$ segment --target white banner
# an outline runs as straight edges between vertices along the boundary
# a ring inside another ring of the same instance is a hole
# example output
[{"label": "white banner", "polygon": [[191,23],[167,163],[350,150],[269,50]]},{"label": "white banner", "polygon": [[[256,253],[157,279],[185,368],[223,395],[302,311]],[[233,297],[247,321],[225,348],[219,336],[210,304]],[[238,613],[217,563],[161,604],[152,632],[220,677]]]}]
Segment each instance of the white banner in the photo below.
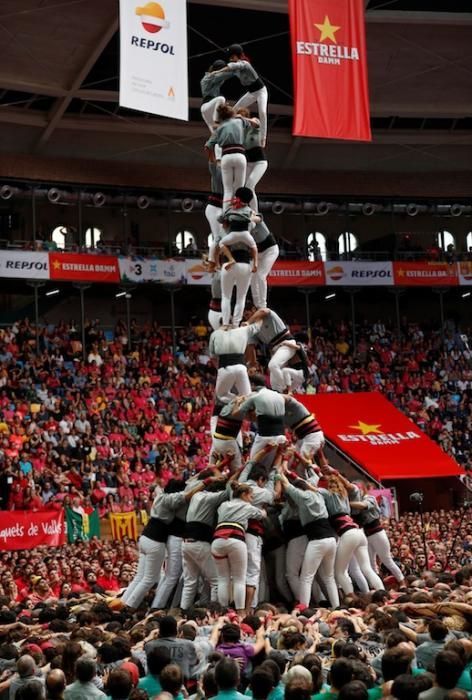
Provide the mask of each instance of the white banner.
[{"label": "white banner", "polygon": [[124,107],[177,119],[188,120],[189,103],[188,98],[188,70],[186,0],[163,0],[159,2],[146,2],[146,0],[120,0],[120,89],[119,104]]},{"label": "white banner", "polygon": [[211,286],[213,275],[207,273],[206,269],[202,264],[201,260],[197,259],[192,260],[188,259],[186,262],[186,271],[187,283],[190,285],[204,285]]},{"label": "white banner", "polygon": [[124,257],[126,258],[119,258],[119,265],[121,281],[130,283],[151,282],[185,284],[187,283],[186,273],[187,263],[185,260],[158,260],[142,258]]},{"label": "white banner", "polygon": [[394,282],[392,262],[350,262],[334,261],[325,263],[325,267],[326,285],[331,286],[393,286]]},{"label": "white banner", "polygon": [[462,286],[472,285],[472,261],[466,261],[458,263],[459,284]]},{"label": "white banner", "polygon": [[12,278],[35,279],[49,279],[49,256],[47,252],[22,252],[5,250],[0,252],[0,277]]}]

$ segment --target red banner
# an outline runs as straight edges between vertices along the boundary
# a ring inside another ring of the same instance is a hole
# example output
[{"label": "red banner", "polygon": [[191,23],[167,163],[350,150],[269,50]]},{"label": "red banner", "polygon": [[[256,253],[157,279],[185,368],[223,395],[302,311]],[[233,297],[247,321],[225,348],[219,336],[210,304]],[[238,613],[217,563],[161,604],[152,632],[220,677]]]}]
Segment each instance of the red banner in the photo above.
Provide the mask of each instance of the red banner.
[{"label": "red banner", "polygon": [[284,260],[276,262],[271,271],[268,278],[268,283],[272,286],[320,286],[325,285],[325,271],[323,262],[293,261],[288,261]]},{"label": "red banner", "polygon": [[459,284],[458,270],[456,262],[450,264],[443,262],[396,262],[394,265],[394,275],[395,285],[400,286],[455,286]]},{"label": "red banner", "polygon": [[464,471],[445,452],[380,393],[361,393],[345,394],[322,394],[314,396],[301,395],[296,397],[311,411],[315,413],[327,438],[378,481],[415,478],[447,477],[461,475]]},{"label": "red banner", "polygon": [[50,280],[102,282],[120,282],[120,272],[118,260],[115,256],[103,255],[89,255],[69,253],[49,253],[49,258]]},{"label": "red banner", "polygon": [[289,6],[295,98],[293,135],[302,136],[371,141],[367,71],[367,57],[364,16],[365,0],[289,0]]},{"label": "red banner", "polygon": [[65,538],[64,511],[50,512],[6,511],[0,512],[0,549],[9,551],[16,550],[27,550],[41,545],[56,547],[65,544]]}]

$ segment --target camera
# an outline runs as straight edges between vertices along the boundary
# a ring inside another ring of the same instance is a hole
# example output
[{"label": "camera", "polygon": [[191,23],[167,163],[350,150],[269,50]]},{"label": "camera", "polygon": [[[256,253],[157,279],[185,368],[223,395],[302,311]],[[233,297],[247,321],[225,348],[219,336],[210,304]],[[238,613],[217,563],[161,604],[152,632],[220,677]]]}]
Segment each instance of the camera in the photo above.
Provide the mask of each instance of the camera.
[{"label": "camera", "polygon": [[410,493],[409,500],[412,502],[420,504],[423,502],[424,498],[424,494],[420,492],[415,492],[411,494]]}]

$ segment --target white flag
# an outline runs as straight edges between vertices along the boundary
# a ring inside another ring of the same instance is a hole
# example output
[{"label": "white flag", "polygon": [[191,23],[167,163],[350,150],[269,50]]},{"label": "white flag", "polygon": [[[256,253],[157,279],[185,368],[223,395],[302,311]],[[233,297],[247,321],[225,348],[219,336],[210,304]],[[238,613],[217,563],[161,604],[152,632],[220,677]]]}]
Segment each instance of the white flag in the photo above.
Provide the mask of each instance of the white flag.
[{"label": "white flag", "polygon": [[186,0],[161,0],[157,2],[146,2],[146,0],[120,0],[120,106],[178,119],[188,120],[188,68]]}]

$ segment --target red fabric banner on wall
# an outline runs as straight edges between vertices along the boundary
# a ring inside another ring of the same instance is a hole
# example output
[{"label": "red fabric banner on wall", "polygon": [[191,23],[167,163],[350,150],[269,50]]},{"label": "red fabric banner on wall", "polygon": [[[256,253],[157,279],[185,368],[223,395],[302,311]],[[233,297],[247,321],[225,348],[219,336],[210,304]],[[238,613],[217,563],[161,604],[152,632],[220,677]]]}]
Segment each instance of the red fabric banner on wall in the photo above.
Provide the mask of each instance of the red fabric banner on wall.
[{"label": "red fabric banner on wall", "polygon": [[50,280],[104,282],[119,282],[121,278],[119,266],[117,257],[106,255],[89,255],[70,253],[50,253],[49,258]]},{"label": "red fabric banner on wall", "polygon": [[437,262],[394,262],[394,273],[395,285],[400,286],[455,286],[459,284],[458,269],[456,263]]},{"label": "red fabric banner on wall", "polygon": [[268,283],[272,286],[321,286],[325,284],[325,271],[323,262],[294,261],[279,260],[275,264],[270,273],[268,279]]},{"label": "red fabric banner on wall", "polygon": [[364,13],[365,0],[289,0],[289,6],[295,99],[293,134],[299,136],[371,141]]},{"label": "red fabric banner on wall", "polygon": [[9,551],[16,550],[27,550],[42,545],[56,547],[65,544],[64,510],[51,512],[47,511],[42,512],[20,511],[5,511],[0,514],[0,549]]},{"label": "red fabric banner on wall", "polygon": [[463,473],[459,465],[452,459],[408,418],[383,396],[378,393],[359,392],[346,394],[331,393],[312,396],[298,394],[297,398],[311,411],[315,413],[328,440],[332,442],[343,452],[379,481],[387,480],[458,476]]}]

